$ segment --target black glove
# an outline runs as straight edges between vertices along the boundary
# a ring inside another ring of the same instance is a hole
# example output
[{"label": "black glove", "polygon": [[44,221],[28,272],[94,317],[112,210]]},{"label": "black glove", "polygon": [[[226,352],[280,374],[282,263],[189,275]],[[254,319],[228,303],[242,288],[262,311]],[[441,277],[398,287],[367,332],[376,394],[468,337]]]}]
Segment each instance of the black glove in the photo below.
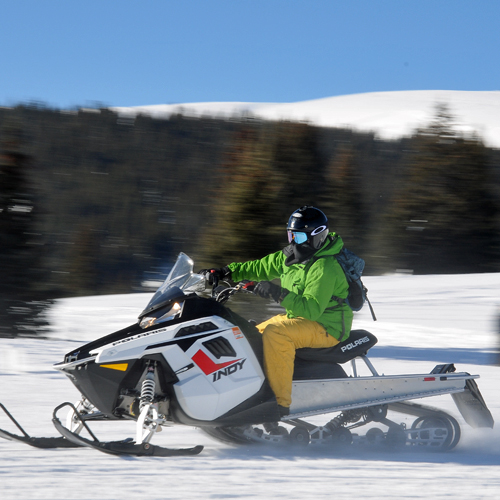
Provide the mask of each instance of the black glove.
[{"label": "black glove", "polygon": [[256,285],[257,285],[257,282],[246,280],[244,280],[240,282],[241,288],[243,291],[253,293]]},{"label": "black glove", "polygon": [[214,277],[220,280],[225,278],[230,280],[231,272],[228,266],[222,268],[218,268],[202,269],[197,273],[204,275],[209,284],[213,284],[214,280]]},{"label": "black glove", "polygon": [[256,295],[266,299],[272,299],[276,302],[279,303],[285,298],[289,291],[281,287],[268,281],[260,281],[255,287],[253,291]]}]

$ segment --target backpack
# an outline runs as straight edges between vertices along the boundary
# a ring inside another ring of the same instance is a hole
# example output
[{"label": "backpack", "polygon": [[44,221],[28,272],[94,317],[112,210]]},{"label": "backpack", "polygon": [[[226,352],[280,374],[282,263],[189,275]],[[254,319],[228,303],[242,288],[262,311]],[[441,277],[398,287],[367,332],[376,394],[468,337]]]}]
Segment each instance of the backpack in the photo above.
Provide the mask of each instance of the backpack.
[{"label": "backpack", "polygon": [[365,265],[365,261],[347,249],[343,248],[338,254],[334,255],[343,270],[347,280],[348,286],[348,296],[344,299],[337,297],[331,297],[341,303],[345,303],[354,311],[360,311],[364,305],[365,301],[368,302],[373,320],[376,321],[376,317],[373,309],[367,295],[368,291],[361,280],[361,278]]}]

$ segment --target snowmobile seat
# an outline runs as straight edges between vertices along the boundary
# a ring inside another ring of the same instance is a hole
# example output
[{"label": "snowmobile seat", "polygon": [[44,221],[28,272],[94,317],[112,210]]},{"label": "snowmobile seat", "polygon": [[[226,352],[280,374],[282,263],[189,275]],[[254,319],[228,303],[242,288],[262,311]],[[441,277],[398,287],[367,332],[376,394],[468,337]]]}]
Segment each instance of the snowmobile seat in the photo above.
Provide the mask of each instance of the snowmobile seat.
[{"label": "snowmobile seat", "polygon": [[296,357],[304,361],[340,364],[345,363],[359,356],[366,354],[368,350],[376,344],[378,340],[373,334],[365,330],[351,330],[349,338],[333,347],[327,348],[302,348],[296,350]]},{"label": "snowmobile seat", "polygon": [[345,363],[359,356],[366,354],[368,350],[376,344],[378,340],[374,335],[365,330],[352,330],[348,339],[331,348],[305,348],[297,349],[296,353],[293,378],[295,380],[307,380],[329,378],[345,378],[348,376],[340,364]]}]

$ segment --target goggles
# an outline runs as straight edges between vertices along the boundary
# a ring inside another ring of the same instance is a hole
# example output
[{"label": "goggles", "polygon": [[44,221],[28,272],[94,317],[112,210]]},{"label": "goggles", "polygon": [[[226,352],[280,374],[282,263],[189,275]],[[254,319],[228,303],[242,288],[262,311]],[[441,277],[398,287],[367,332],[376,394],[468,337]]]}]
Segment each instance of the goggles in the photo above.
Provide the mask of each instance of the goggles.
[{"label": "goggles", "polygon": [[304,243],[308,240],[308,236],[307,233],[303,232],[299,232],[287,230],[288,236],[288,241],[290,244],[293,240],[296,244],[300,244]]}]

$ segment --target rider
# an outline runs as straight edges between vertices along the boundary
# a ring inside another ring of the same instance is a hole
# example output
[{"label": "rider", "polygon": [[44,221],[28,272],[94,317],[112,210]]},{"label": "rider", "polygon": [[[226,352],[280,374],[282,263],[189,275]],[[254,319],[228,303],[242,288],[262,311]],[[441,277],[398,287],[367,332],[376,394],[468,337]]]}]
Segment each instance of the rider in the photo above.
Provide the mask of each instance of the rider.
[{"label": "rider", "polygon": [[[272,299],[284,307],[287,313],[275,316],[256,326],[263,336],[264,367],[267,378],[277,400],[281,416],[288,415],[291,403],[292,381],[294,368],[295,350],[299,348],[323,348],[335,346],[349,337],[353,316],[352,310],[344,302],[336,299],[348,297],[348,285],[343,270],[335,258],[326,258],[337,254],[343,249],[343,240],[334,232],[329,232],[327,216],[320,210],[311,206],[304,206],[294,211],[289,218],[287,230],[289,245],[282,250],[268,255],[258,260],[229,264],[226,268],[208,269],[208,278],[215,276],[220,279],[229,278],[235,281],[248,280],[259,281],[251,291],[264,298]],[[274,278],[280,278],[281,286],[271,282]]]}]

